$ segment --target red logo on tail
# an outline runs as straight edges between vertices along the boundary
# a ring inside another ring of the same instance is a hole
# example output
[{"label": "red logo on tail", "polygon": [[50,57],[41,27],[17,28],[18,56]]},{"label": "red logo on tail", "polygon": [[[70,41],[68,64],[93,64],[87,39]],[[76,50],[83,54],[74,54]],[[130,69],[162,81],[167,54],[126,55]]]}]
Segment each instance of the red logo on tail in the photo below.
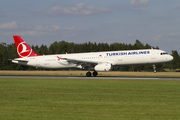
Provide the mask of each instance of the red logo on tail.
[{"label": "red logo on tail", "polygon": [[17,52],[20,58],[27,57],[31,57],[40,56],[34,52],[23,39],[19,36],[13,36],[17,50]]},{"label": "red logo on tail", "polygon": [[31,55],[32,51],[32,50],[25,42],[21,42],[17,47],[17,51],[19,56],[24,57],[29,57]]}]

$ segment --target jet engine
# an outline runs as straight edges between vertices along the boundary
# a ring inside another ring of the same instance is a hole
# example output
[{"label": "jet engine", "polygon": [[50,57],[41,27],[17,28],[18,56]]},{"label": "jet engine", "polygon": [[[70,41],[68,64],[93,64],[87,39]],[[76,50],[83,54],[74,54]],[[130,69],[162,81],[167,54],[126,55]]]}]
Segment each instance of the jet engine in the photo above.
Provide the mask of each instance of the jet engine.
[{"label": "jet engine", "polygon": [[95,72],[96,71],[108,71],[112,70],[112,66],[111,63],[101,63],[97,65],[94,67]]}]

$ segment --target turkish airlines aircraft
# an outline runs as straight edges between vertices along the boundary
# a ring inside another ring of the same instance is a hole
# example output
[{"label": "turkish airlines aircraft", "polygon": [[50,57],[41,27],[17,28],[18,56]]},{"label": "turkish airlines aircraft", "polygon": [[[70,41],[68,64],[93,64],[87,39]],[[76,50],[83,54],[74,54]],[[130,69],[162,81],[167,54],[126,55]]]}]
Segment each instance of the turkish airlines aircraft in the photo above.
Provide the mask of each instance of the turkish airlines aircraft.
[{"label": "turkish airlines aircraft", "polygon": [[[36,67],[38,68],[53,69],[75,68],[85,69],[86,68],[89,70],[86,74],[87,78],[91,76],[91,70],[94,71],[92,76],[96,76],[98,75],[98,71],[110,71],[114,69],[121,67],[119,66],[130,65],[138,65],[155,64],[169,62],[173,60],[173,57],[162,50],[152,49],[132,50],[115,51],[97,52],[83,53],[65,54],[45,55],[40,56],[34,52],[20,36],[13,36],[19,57],[12,60],[12,62],[17,64]],[[154,65],[154,72],[156,72],[155,67]]]}]

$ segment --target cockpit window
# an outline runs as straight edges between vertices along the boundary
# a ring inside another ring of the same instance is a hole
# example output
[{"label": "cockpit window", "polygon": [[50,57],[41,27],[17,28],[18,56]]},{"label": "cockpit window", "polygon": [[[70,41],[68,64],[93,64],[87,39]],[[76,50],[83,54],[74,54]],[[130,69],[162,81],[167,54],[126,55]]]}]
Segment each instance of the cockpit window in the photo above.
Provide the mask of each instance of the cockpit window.
[{"label": "cockpit window", "polygon": [[164,52],[162,53],[161,54],[161,55],[165,55],[169,54]]}]

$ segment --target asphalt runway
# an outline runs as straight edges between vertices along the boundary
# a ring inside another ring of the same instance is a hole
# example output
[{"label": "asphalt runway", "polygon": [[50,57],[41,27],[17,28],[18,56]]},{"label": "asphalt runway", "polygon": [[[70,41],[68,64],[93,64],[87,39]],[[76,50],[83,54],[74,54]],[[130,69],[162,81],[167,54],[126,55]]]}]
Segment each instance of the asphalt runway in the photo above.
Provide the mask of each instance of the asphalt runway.
[{"label": "asphalt runway", "polygon": [[107,76],[103,77],[99,76],[95,77],[91,77],[75,76],[38,76],[30,75],[32,76],[28,75],[0,75],[0,78],[21,78],[36,79],[83,79],[88,80],[86,79],[91,80],[175,80],[180,81],[180,77],[115,77]]}]

